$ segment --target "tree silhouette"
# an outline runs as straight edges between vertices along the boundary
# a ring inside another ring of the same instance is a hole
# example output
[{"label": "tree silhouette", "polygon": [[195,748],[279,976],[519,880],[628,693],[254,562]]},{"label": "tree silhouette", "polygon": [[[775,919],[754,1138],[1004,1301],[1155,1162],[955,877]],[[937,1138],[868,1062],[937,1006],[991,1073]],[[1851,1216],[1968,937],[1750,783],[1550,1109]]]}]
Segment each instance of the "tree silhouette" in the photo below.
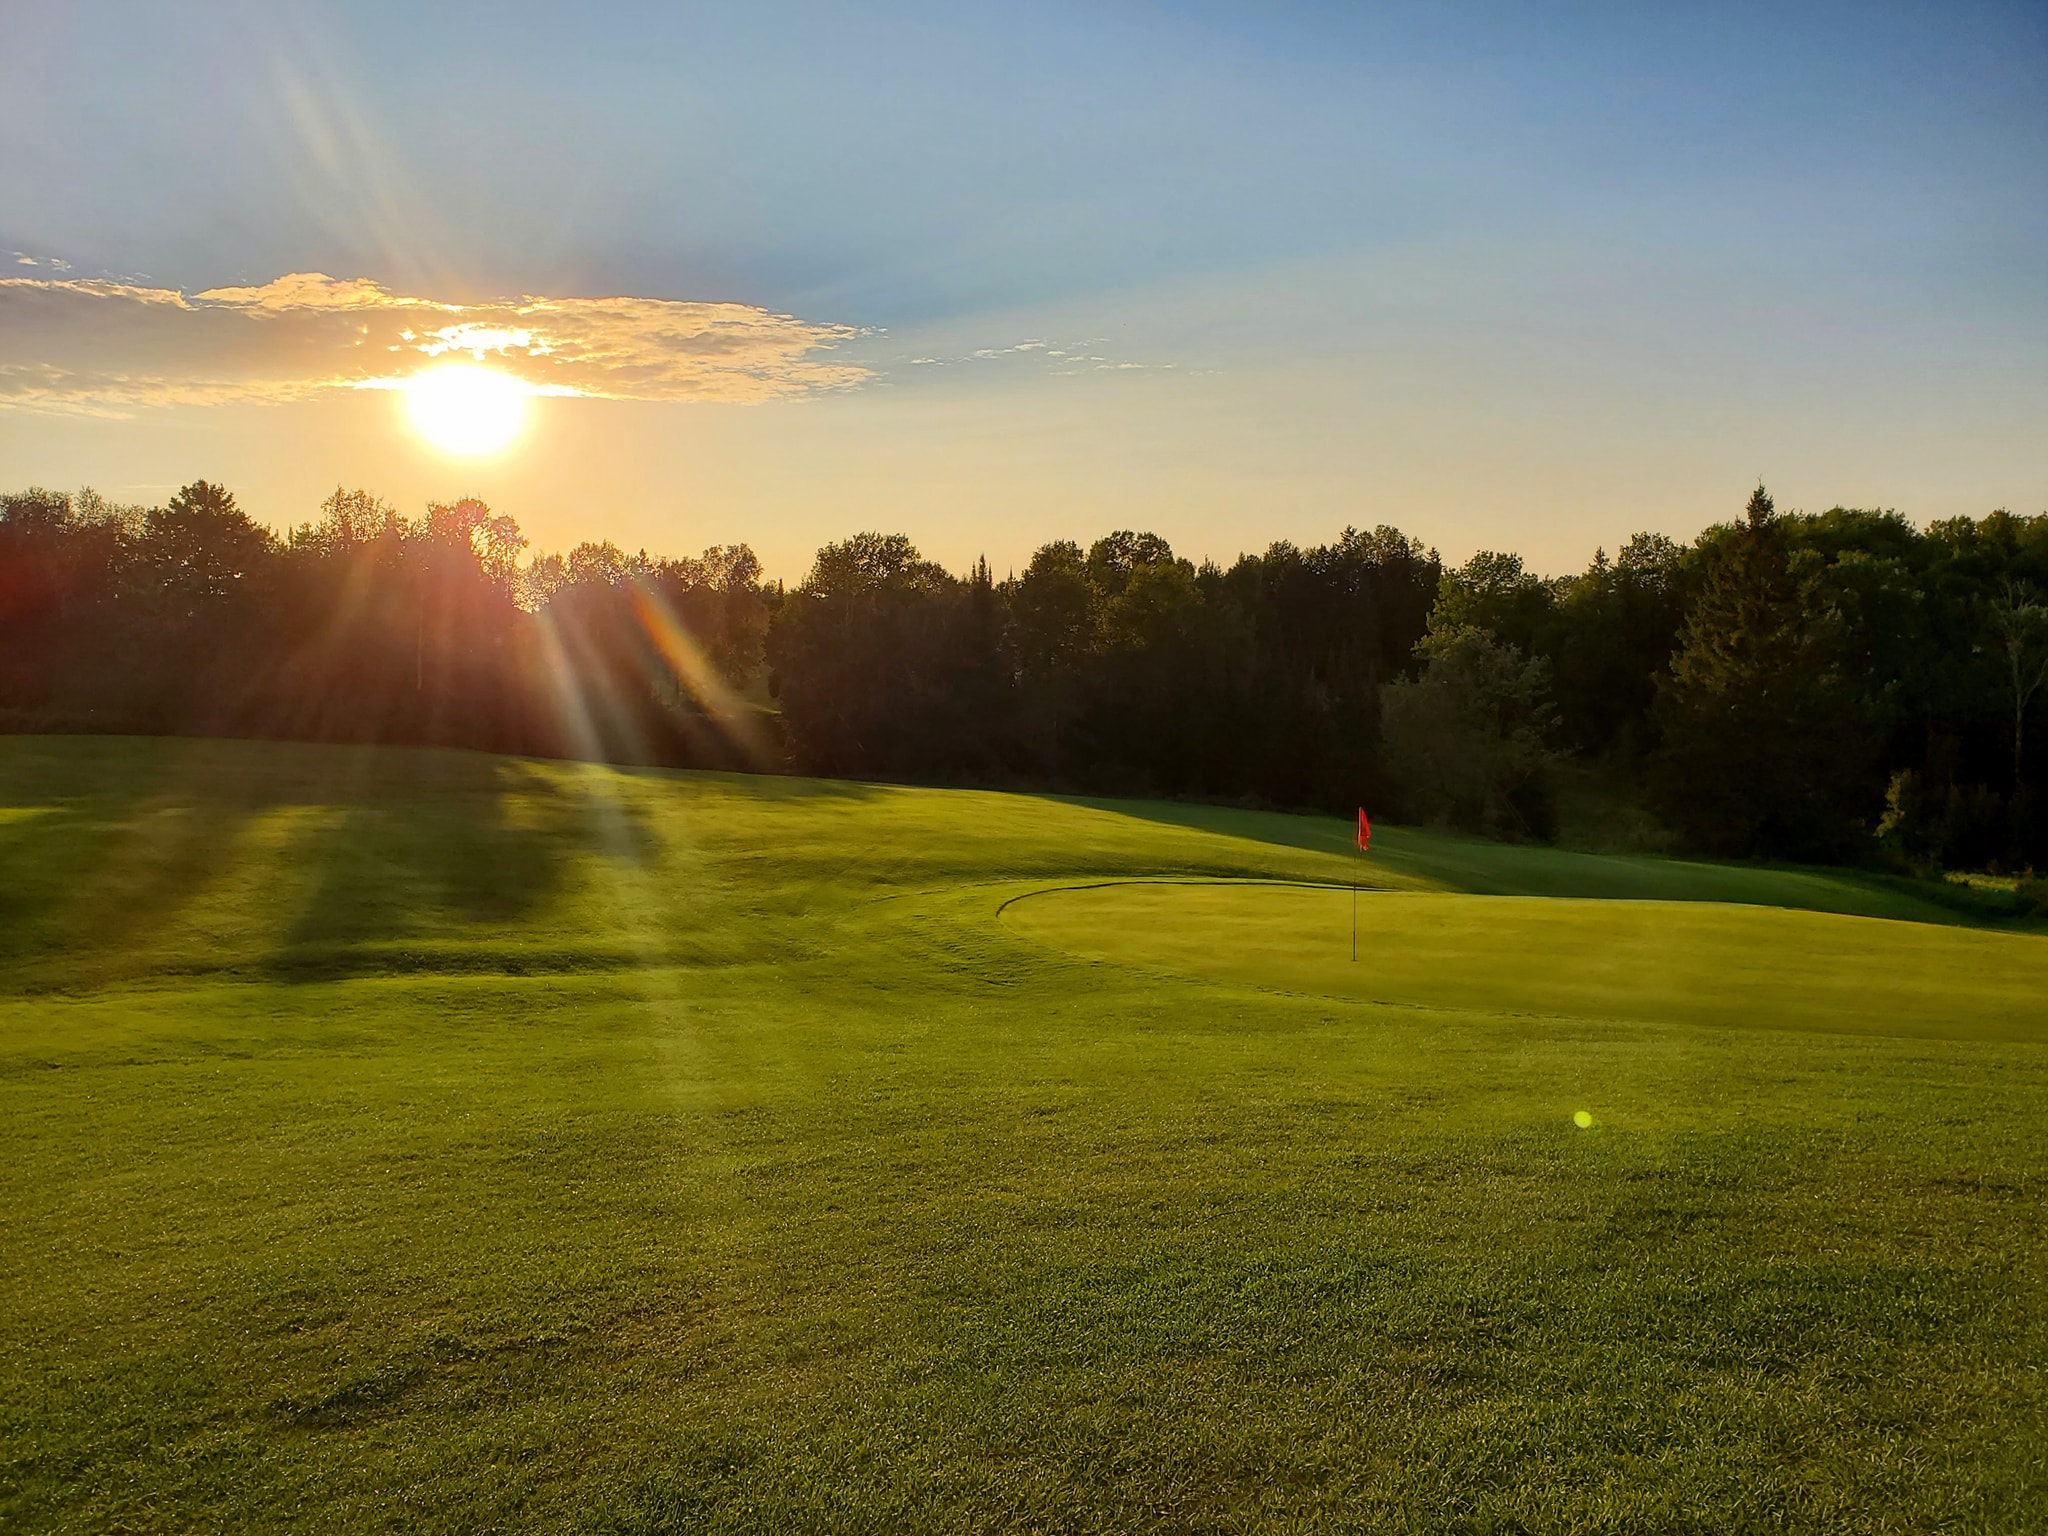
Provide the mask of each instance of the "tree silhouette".
[{"label": "tree silhouette", "polygon": [[474,498],[434,503],[412,518],[367,490],[337,486],[312,519],[278,539],[214,482],[196,481],[155,509],[35,488],[0,497],[0,723],[12,728],[231,732],[324,740],[440,743],[629,760],[1189,796],[1430,817],[1519,836],[1544,834],[1551,752],[1569,748],[1614,795],[1646,794],[1693,847],[1787,857],[1890,857],[2019,868],[2048,862],[2048,828],[2025,781],[2028,733],[2048,668],[2048,516],[1951,518],[1923,530],[1886,511],[1781,514],[1760,485],[1739,518],[1684,545],[1647,533],[1567,578],[1537,576],[1511,551],[1484,552],[1448,573],[1434,551],[1388,525],[1307,547],[1281,540],[1225,566],[1183,558],[1155,531],[1046,543],[1017,577],[997,583],[984,559],[956,578],[899,534],[868,532],[823,547],[804,581],[786,594],[743,544],[673,558],[597,539],[529,558],[517,523]]}]

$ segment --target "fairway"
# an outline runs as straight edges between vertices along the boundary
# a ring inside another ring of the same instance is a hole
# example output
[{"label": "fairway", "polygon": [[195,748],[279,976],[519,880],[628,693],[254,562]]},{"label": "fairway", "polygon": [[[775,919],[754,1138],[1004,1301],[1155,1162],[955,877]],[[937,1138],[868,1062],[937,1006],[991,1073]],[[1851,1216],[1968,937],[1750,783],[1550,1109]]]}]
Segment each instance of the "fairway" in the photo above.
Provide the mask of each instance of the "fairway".
[{"label": "fairway", "polygon": [[2048,938],[1845,915],[1718,904],[1421,894],[1263,883],[1124,882],[1035,892],[1004,906],[1012,929],[1080,955],[1224,982],[1417,1008],[1740,1027],[1834,1030],[2039,1043],[2048,1038]]},{"label": "fairway", "polygon": [[[1,738],[0,781],[0,1530],[29,1532],[698,1531],[2024,1532],[2048,1526],[2048,1047],[2039,932],[1977,928],[1909,888],[1845,874],[1570,855],[1383,828],[1361,862],[1344,822],[1205,808],[579,765],[451,752],[203,741]],[[1349,961],[1351,879],[1359,877],[1360,962]]]}]

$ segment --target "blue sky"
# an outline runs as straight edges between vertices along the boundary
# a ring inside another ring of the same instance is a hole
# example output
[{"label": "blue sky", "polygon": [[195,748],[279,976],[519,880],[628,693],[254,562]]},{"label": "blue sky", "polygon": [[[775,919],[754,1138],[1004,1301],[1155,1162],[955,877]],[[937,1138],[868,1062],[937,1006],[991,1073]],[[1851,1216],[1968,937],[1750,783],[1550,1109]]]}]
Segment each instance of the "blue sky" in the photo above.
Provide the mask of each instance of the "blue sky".
[{"label": "blue sky", "polygon": [[1323,539],[1347,522],[1396,521],[1453,552],[1508,541],[1560,569],[1644,525],[1683,534],[1735,508],[1760,473],[1796,503],[1872,500],[1924,517],[2048,503],[2048,12],[2035,5],[1188,5],[113,5],[14,0],[0,26],[11,149],[0,161],[0,250],[31,280],[116,277],[191,294],[314,271],[452,304],[530,295],[727,302],[860,333],[833,346],[865,379],[804,402],[566,401],[512,463],[449,468],[402,440],[382,446],[363,399],[143,403],[55,421],[45,405],[0,411],[0,477],[149,486],[183,476],[203,442],[259,510],[287,522],[322,479],[373,479],[422,497],[467,474],[553,543],[586,533],[572,487],[601,485],[622,535],[680,548],[695,537],[744,538],[793,567],[814,537],[890,521],[952,561],[1135,522],[1222,557],[1278,536]]}]

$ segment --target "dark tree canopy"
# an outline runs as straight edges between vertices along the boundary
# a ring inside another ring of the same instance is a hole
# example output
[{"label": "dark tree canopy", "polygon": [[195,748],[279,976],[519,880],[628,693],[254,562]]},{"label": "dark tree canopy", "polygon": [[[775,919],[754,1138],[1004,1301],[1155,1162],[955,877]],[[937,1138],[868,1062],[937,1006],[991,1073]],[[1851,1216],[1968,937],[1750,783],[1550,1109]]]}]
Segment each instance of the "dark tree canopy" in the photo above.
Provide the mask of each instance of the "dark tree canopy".
[{"label": "dark tree canopy", "polygon": [[1513,552],[1486,551],[1447,571],[1432,550],[1390,526],[1198,565],[1151,531],[1048,543],[1011,579],[945,571],[900,535],[869,531],[823,547],[804,580],[785,594],[743,544],[672,559],[596,541],[532,556],[515,521],[468,497],[408,516],[366,491],[337,487],[313,519],[281,536],[244,515],[227,489],[199,480],[154,509],[35,488],[0,497],[0,721],[15,729],[215,732],[327,740],[441,743],[620,760],[1228,799],[1429,819],[1503,836],[1546,836],[1559,766],[1575,761],[1642,792],[1692,847],[1729,854],[1803,858],[1891,857],[2016,868],[2048,861],[2037,788],[2048,703],[2048,519],[2000,512],[1918,528],[1890,512],[1781,513],[1760,485],[1738,517],[1685,545],[1645,532],[1572,577],[1540,578]]}]

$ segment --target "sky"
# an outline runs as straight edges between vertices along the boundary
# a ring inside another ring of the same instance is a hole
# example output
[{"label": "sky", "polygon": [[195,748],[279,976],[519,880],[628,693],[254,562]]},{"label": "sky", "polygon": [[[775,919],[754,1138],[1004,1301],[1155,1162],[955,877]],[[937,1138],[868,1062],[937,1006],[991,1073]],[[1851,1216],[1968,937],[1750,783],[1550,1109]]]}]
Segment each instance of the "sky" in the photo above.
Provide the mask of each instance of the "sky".
[{"label": "sky", "polygon": [[[592,537],[669,554],[744,541],[793,582],[820,543],[868,528],[907,532],[933,559],[1018,568],[1043,541],[1152,528],[1198,559],[1390,523],[1457,558],[1500,547],[1561,573],[1649,528],[1682,537],[1735,514],[1760,478],[1786,507],[1891,506],[1915,519],[2048,510],[2048,16],[2041,4],[1155,4],[343,4],[10,0],[0,8],[0,487],[92,485],[114,500],[153,503],[203,476],[279,527],[307,520],[336,484],[367,487],[407,510],[476,493],[552,550]],[[460,360],[519,382],[525,425],[502,450],[458,455],[414,427],[412,379]]]}]

